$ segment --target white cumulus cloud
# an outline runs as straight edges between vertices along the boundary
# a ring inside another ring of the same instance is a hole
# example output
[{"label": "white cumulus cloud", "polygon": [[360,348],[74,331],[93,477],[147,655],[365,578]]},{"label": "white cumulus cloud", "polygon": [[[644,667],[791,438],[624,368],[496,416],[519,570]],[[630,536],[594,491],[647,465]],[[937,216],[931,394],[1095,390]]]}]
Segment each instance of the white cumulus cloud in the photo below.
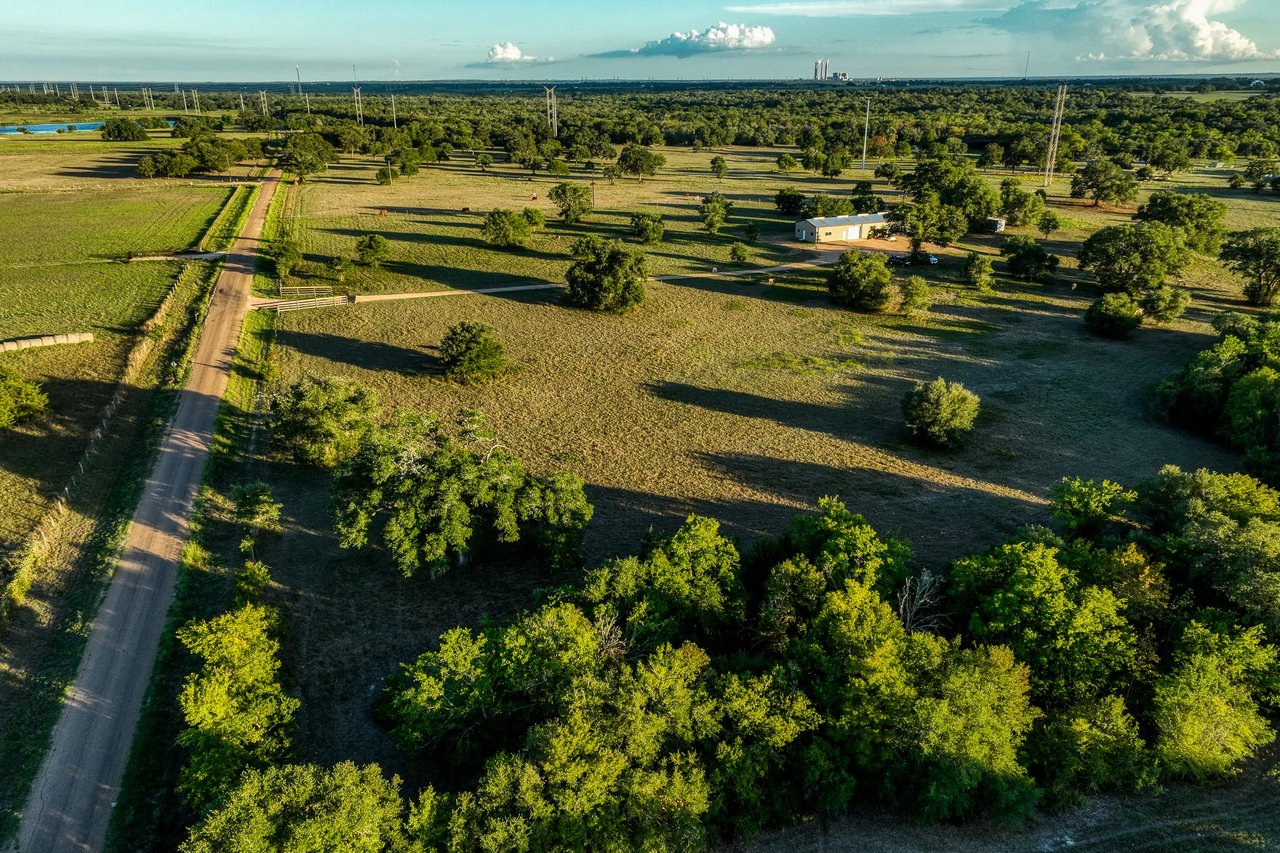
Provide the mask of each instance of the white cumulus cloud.
[{"label": "white cumulus cloud", "polygon": [[993,12],[1005,9],[1006,5],[995,0],[814,0],[808,3],[801,0],[782,0],[782,2],[762,2],[727,6],[728,11],[736,13],[818,18],[833,17],[885,17],[952,12]]},{"label": "white cumulus cloud", "polygon": [[665,38],[647,43],[643,47],[626,50],[612,51],[595,55],[606,57],[641,56],[664,56],[685,57],[702,54],[730,51],[758,49],[770,46],[776,41],[776,36],[771,27],[721,22],[704,30],[691,29],[687,32],[675,32]]},{"label": "white cumulus cloud", "polygon": [[496,43],[489,48],[487,62],[495,64],[507,64],[538,61],[537,57],[525,54],[515,43],[509,41],[501,43]]},{"label": "white cumulus cloud", "polygon": [[1153,3],[1148,0],[1082,0],[1073,4],[1063,4],[1049,0],[1028,0],[985,23],[1013,32],[1048,32],[1075,35],[1084,47],[1078,58],[1083,61],[1109,61],[1226,62],[1278,58],[1280,51],[1265,51],[1244,34],[1215,18],[1240,6],[1238,0],[1169,0]]}]

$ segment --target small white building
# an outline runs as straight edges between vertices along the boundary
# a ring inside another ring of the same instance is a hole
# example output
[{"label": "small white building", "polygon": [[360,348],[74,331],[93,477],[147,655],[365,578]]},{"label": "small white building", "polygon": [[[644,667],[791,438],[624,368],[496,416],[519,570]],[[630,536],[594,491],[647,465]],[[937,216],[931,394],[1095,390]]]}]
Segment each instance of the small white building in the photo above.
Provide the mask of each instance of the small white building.
[{"label": "small white building", "polygon": [[888,226],[887,212],[880,212],[828,217],[820,217],[800,221],[795,224],[795,238],[801,241],[818,243],[851,241],[867,239],[883,234]]}]

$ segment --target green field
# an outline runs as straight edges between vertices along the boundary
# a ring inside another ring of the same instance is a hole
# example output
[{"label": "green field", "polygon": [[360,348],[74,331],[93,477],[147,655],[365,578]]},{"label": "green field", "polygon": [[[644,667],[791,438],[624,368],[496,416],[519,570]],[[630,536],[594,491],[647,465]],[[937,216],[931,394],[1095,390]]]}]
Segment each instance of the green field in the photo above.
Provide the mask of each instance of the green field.
[{"label": "green field", "polygon": [[[501,440],[536,471],[569,470],[583,477],[597,512],[585,540],[589,563],[636,551],[649,529],[669,533],[689,512],[713,516],[744,543],[781,529],[794,512],[837,494],[885,534],[909,537],[921,565],[936,569],[961,552],[988,547],[1028,523],[1045,523],[1047,489],[1065,474],[1135,483],[1167,463],[1234,471],[1238,455],[1157,423],[1146,403],[1148,388],[1206,344],[1211,314],[1239,303],[1238,287],[1213,260],[1199,260],[1185,279],[1197,297],[1186,317],[1171,326],[1144,329],[1128,344],[1089,336],[1080,318],[1094,295],[1068,259],[1062,281],[1041,287],[1004,280],[986,297],[960,284],[960,255],[971,249],[995,254],[999,238],[977,235],[944,252],[927,272],[938,300],[927,318],[860,314],[831,306],[821,269],[735,278],[713,275],[649,283],[646,304],[624,316],[597,315],[565,307],[557,291],[374,303],[281,316],[272,355],[282,384],[310,375],[347,375],[376,389],[389,407],[451,415],[466,407],[484,411]],[[531,180],[501,168],[487,175],[456,162],[383,188],[371,181],[374,160],[348,161],[302,186],[295,227],[313,261],[351,254],[358,235],[381,232],[393,242],[393,260],[381,271],[359,269],[347,282],[357,292],[416,291],[561,281],[572,235],[618,232],[629,210],[657,209],[667,217],[668,239],[648,252],[654,274],[724,272],[732,236],[708,237],[696,228],[697,193],[720,190],[738,202],[729,235],[754,218],[764,232],[752,265],[811,261],[816,253],[786,245],[792,223],[773,212],[772,195],[780,186],[847,192],[851,181],[776,174],[769,151],[694,152],[666,148],[669,165],[655,180],[596,183],[600,213],[581,226],[550,225],[529,251],[494,251],[478,240],[479,215],[492,206],[547,206],[548,177]],[[435,581],[404,580],[379,555],[339,551],[331,531],[326,477],[291,465],[262,461],[252,468],[284,502],[288,531],[261,544],[257,555],[272,567],[272,599],[287,615],[286,670],[304,704],[296,747],[304,761],[375,760],[413,785],[435,777],[397,754],[368,709],[384,678],[454,624],[473,625],[530,604],[533,589],[560,580],[522,565],[478,566]],[[939,375],[962,382],[984,398],[984,419],[963,454],[940,454],[912,447],[901,434],[899,400],[913,381]],[[448,326],[463,319],[487,323],[506,345],[512,374],[490,386],[462,387],[442,380],[434,349]],[[1050,242],[1064,253],[1099,226],[1127,220],[1132,211],[1071,201],[1061,180],[1052,189],[1053,206],[1069,223]],[[1265,203],[1242,194],[1229,223],[1238,228],[1267,216]],[[720,183],[704,166],[714,153],[725,153],[733,171]],[[1210,185],[1214,176],[1196,174],[1178,185]]]}]

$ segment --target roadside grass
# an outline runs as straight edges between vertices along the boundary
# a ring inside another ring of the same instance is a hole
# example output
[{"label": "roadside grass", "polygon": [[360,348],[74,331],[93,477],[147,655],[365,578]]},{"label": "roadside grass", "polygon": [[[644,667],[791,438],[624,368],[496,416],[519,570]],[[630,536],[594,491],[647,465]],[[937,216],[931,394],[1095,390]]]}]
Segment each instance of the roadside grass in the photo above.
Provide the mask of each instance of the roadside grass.
[{"label": "roadside grass", "polygon": [[[0,768],[0,844],[16,830],[20,813],[79,662],[93,614],[116,560],[151,464],[155,449],[177,397],[172,391],[181,385],[191,354],[192,332],[203,311],[217,266],[193,263],[196,272],[180,277],[172,305],[153,331],[157,345],[139,369],[93,458],[94,468],[72,492],[48,557],[34,566],[31,589],[0,630]],[[55,448],[46,447],[45,465],[54,469]],[[114,391],[115,379],[98,383]],[[65,461],[74,466],[78,450]]]}]

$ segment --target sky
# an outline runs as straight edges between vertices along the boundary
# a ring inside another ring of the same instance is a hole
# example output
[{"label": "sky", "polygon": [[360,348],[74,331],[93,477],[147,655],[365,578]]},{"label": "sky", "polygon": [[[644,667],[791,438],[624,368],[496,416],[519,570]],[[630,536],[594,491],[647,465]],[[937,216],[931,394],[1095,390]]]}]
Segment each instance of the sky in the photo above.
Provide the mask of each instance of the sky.
[{"label": "sky", "polygon": [[1280,72],[1280,0],[720,0],[648,0],[627,4],[604,0],[382,0],[361,4],[328,0],[173,0],[165,4],[135,0],[43,0],[39,3],[4,3],[0,9],[0,80],[127,81],[264,81],[293,79],[297,65],[305,81],[340,80],[366,80],[780,79],[812,77],[814,60],[828,58],[830,70],[856,77],[1021,77],[1030,52],[1030,76]]}]

